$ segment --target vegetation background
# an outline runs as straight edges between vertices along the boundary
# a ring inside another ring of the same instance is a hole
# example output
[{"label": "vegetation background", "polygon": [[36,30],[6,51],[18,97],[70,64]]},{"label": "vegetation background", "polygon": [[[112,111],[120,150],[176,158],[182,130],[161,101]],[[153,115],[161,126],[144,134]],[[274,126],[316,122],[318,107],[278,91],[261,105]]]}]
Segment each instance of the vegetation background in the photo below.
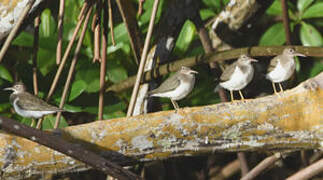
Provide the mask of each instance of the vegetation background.
[{"label": "vegetation background", "polygon": [[[100,66],[98,62],[93,63],[93,34],[90,25],[86,33],[68,97],[64,109],[77,113],[65,115],[61,122],[60,127],[94,121],[97,117],[100,83]],[[39,48],[37,56],[37,62],[39,85],[39,96],[45,98],[57,70],[56,58],[58,1],[51,1],[45,10],[40,15],[41,20],[39,38]],[[298,0],[296,1],[288,1],[288,5],[293,44],[307,46],[323,46],[322,32],[323,28],[323,0]],[[9,87],[15,80],[20,79],[26,84],[30,93],[33,89],[32,80],[33,25],[31,24],[15,38],[4,61],[0,65],[0,88]],[[114,35],[116,43],[114,47],[109,34],[107,53],[106,87],[119,83],[136,74],[138,66],[135,62],[125,26],[115,4],[113,12],[114,24]],[[258,17],[248,33],[235,40],[237,43],[236,47],[255,46],[284,45],[286,41],[284,27],[282,21],[282,10],[280,0],[275,0],[262,16]],[[158,179],[196,179],[201,178],[201,173],[212,166],[207,163],[207,157],[196,157],[192,158],[181,158],[165,161],[161,167],[155,163],[146,166],[155,167],[150,169],[152,173],[159,168]],[[199,71],[198,81],[192,93],[184,100],[180,101],[180,106],[198,106],[218,103],[221,99],[213,91],[217,84],[206,65],[200,65],[193,68]],[[192,22],[187,20],[182,28],[170,59],[180,59],[204,53],[196,28]],[[127,108],[131,94],[131,89],[118,92],[107,92],[105,95],[103,119],[108,119],[126,116]],[[78,15],[84,0],[68,0],[65,5],[64,29],[63,38],[63,50],[67,46],[78,20]],[[323,59],[308,57],[305,62],[297,59],[296,78],[296,84],[316,75],[323,71]],[[302,165],[299,155],[295,153],[294,155],[282,160],[281,166],[284,172],[278,167],[272,169],[259,178],[272,179],[280,179],[299,169]],[[229,1],[225,0],[202,0],[200,15],[205,23],[220,13]],[[1,115],[9,117],[26,124],[30,125],[31,119],[20,117],[13,112],[9,100],[8,93],[0,92],[0,111]],[[143,14],[137,17],[139,28],[144,35],[147,31],[153,0],[146,0],[143,5]],[[51,100],[51,104],[59,104],[69,67],[69,63],[63,70],[63,75]],[[236,158],[236,154],[227,153],[223,156],[215,158],[212,164],[219,169]],[[259,153],[247,154],[250,168],[266,155]],[[55,116],[47,116],[43,123],[43,129],[54,128]],[[161,19],[161,15],[167,6],[167,1],[162,0],[159,6],[156,23]],[[171,101],[161,98],[163,110],[172,109]],[[156,177],[156,174],[151,173],[147,170],[147,177]],[[143,165],[138,165],[134,169],[139,172]],[[90,172],[86,172],[89,179],[95,176]],[[240,176],[236,174],[230,179],[236,179]],[[138,1],[131,1],[137,7]],[[264,88],[270,88],[268,81]],[[102,178],[104,175],[94,175]],[[157,38],[153,35],[153,41]]]}]

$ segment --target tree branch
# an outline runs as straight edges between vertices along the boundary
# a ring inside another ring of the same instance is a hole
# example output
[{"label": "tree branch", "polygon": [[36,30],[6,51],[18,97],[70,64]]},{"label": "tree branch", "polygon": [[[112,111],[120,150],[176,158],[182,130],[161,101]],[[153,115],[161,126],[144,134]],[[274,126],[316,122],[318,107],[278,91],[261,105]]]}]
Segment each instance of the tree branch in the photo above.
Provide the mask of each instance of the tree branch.
[{"label": "tree branch", "polygon": [[[129,159],[125,159],[124,156],[140,161],[148,161],[179,156],[191,156],[203,154],[211,154],[215,152],[258,151],[275,151],[309,149],[315,149],[322,148],[323,134],[321,129],[323,121],[322,117],[323,95],[323,72],[317,76],[302,83],[294,89],[284,91],[281,97],[274,95],[242,101],[223,103],[199,107],[185,108],[177,113],[173,111],[165,111],[132,117],[114,119],[64,128],[61,133],[61,138],[80,147],[84,147],[104,156],[108,156],[111,161],[124,165],[129,163]],[[16,154],[15,158],[11,158],[10,165],[3,169],[4,177],[41,173],[45,171],[61,173],[71,171],[80,171],[90,168],[82,163],[71,160],[68,156],[56,152],[46,147],[19,137],[3,133],[0,136],[0,166],[3,167],[7,162],[9,155],[8,147],[14,147]]]},{"label": "tree branch", "polygon": [[[151,71],[144,73],[142,82],[150,81],[152,77],[156,78],[158,76],[164,75],[170,72],[174,72],[180,69],[181,66],[186,66],[191,67],[195,65],[203,63],[216,62],[239,58],[238,57],[242,54],[247,54],[252,57],[259,56],[274,56],[282,53],[283,49],[287,47],[295,47],[296,51],[306,55],[307,56],[319,57],[323,57],[323,48],[319,47],[290,46],[270,46],[266,47],[254,47],[240,48],[231,50],[223,51],[216,52],[204,55],[194,56],[196,57],[190,57],[174,61],[174,62],[160,66],[160,67]],[[117,92],[125,90],[133,86],[135,82],[136,76],[132,76],[127,79],[117,84],[115,84],[107,88],[106,91],[113,91]]]}]

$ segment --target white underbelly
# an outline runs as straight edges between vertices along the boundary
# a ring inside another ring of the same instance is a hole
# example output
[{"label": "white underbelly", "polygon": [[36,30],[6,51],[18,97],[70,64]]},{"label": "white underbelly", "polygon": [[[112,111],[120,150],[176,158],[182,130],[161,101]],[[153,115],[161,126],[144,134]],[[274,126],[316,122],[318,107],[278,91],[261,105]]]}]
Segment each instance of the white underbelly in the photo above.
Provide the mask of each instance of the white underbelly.
[{"label": "white underbelly", "polygon": [[195,81],[191,84],[187,83],[182,83],[181,81],[179,88],[178,86],[175,90],[163,93],[158,93],[151,95],[154,96],[161,97],[165,97],[170,98],[174,100],[178,100],[182,99],[188,95],[192,90],[194,86]]},{"label": "white underbelly", "polygon": [[253,77],[253,73],[254,73],[253,69],[251,69],[246,73],[242,73],[242,71],[238,68],[236,68],[233,74],[228,81],[227,81],[220,83],[221,86],[226,89],[232,91],[232,90],[235,91],[240,90],[247,86],[249,84]]},{"label": "white underbelly", "polygon": [[21,109],[16,103],[18,101],[18,97],[13,103],[14,108],[17,114],[19,114],[21,116],[29,118],[38,118],[36,119],[40,118],[45,115],[55,113],[55,111],[30,111]]},{"label": "white underbelly", "polygon": [[286,70],[284,67],[283,69],[280,63],[276,64],[278,65],[274,68],[275,69],[266,75],[267,79],[271,80],[273,82],[277,83],[282,82],[290,78],[294,71],[295,67],[295,65],[293,61],[292,64],[289,65],[293,67],[287,68],[288,69],[293,69],[291,70]]}]

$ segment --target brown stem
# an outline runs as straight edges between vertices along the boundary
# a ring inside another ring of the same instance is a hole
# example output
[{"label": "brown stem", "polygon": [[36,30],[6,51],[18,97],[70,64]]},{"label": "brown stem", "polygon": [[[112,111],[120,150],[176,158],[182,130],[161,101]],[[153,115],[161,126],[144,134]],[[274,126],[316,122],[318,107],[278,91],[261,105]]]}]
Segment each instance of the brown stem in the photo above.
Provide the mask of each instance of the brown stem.
[{"label": "brown stem", "polygon": [[139,67],[134,88],[132,92],[131,98],[128,109],[127,116],[132,116],[138,93],[140,83],[142,79],[142,76],[144,71],[144,67],[146,62],[149,44],[151,37],[153,29],[155,18],[157,12],[159,1],[160,0],[155,0],[153,6],[153,8],[147,34],[144,46],[143,52],[141,58]]},{"label": "brown stem", "polygon": [[141,38],[141,31],[140,31],[137,23],[135,11],[131,3],[128,2],[128,0],[116,0],[117,5],[118,7],[124,23],[126,27],[128,33],[129,39],[133,54],[134,54],[136,64],[139,64],[140,55],[142,52],[142,48],[143,46]]},{"label": "brown stem", "polygon": [[246,175],[249,171],[249,169],[246,158],[245,153],[241,152],[238,152],[237,154],[240,164],[240,166],[242,177]]},{"label": "brown stem", "polygon": [[[38,93],[38,87],[37,70],[37,57],[39,45],[39,28],[40,18],[38,15],[34,20],[34,33],[33,50],[32,61],[33,81],[33,85],[34,93],[37,97]],[[33,127],[35,123],[35,119],[33,117],[32,120],[31,127]]]},{"label": "brown stem", "polygon": [[0,53],[0,62],[1,62],[12,41],[18,31],[20,27],[23,22],[23,21],[29,12],[35,1],[36,0],[29,0],[26,5],[24,9],[17,22],[17,23],[11,31],[5,42],[2,47]]},{"label": "brown stem", "polygon": [[289,20],[288,9],[286,0],[281,0],[282,12],[283,17],[284,31],[285,29],[286,43],[287,45],[291,45],[291,33],[289,25]]},{"label": "brown stem", "polygon": [[114,47],[116,44],[114,36],[114,32],[113,19],[113,15],[112,11],[111,0],[108,0],[108,6],[109,22],[110,32],[112,44]]},{"label": "brown stem", "polygon": [[103,6],[104,7],[103,26],[102,30],[101,47],[102,47],[101,52],[102,53],[101,56],[102,58],[100,66],[100,83],[99,100],[98,115],[98,119],[101,120],[103,119],[104,98],[105,88],[105,84],[106,68],[107,50],[107,31],[108,27],[107,20],[108,22],[107,11],[107,5],[105,0]]},{"label": "brown stem", "polygon": [[273,155],[268,157],[262,161],[248,173],[240,179],[243,180],[251,180],[253,179],[266,169],[280,159],[281,156],[280,153],[277,153]]},{"label": "brown stem", "polygon": [[100,52],[100,34],[101,28],[100,30],[101,14],[101,8],[102,10],[101,0],[98,0],[96,4],[96,6],[95,19],[93,19],[94,23],[95,23],[94,28],[94,51],[93,62],[99,61],[99,62],[101,61]]},{"label": "brown stem", "polygon": [[85,10],[80,13],[81,17],[80,15],[80,20],[79,20],[73,33],[73,35],[67,47],[63,57],[56,74],[55,75],[54,79],[51,85],[49,92],[47,96],[46,101],[50,101],[49,100],[53,94],[57,84],[60,76],[62,72],[63,68],[66,63],[68,56],[72,48],[74,42],[81,26],[83,22],[84,16],[85,15],[81,15],[81,13],[86,13],[88,12],[88,8],[89,4],[85,2],[83,6]]},{"label": "brown stem", "polygon": [[[59,107],[62,108],[63,108],[66,98],[68,91],[72,78],[78,58],[79,53],[81,49],[82,44],[85,34],[91,13],[92,9],[92,5],[86,15],[86,16],[81,34],[76,47],[72,61],[69,71],[68,75],[64,88],[61,99]],[[59,127],[61,112],[58,112],[56,118],[55,124],[54,127],[55,129]]]},{"label": "brown stem", "polygon": [[61,58],[62,49],[63,35],[63,22],[64,16],[65,4],[65,0],[60,0],[59,10],[58,19],[58,27],[57,25],[58,31],[58,40],[56,54],[56,64],[60,64]]},{"label": "brown stem", "polygon": [[314,176],[318,174],[323,172],[323,159],[320,160],[305,168],[299,171],[293,175],[287,178],[287,180],[294,180],[309,179]]},{"label": "brown stem", "polygon": [[86,0],[85,2],[84,2],[79,14],[77,19],[78,19],[79,22],[82,18],[83,19],[86,9],[88,6],[88,4]]},{"label": "brown stem", "polygon": [[37,16],[34,21],[34,33],[33,50],[32,64],[33,76],[33,84],[34,94],[37,95],[38,95],[38,88],[37,71],[37,57],[39,45],[39,28],[40,18],[41,17]]}]

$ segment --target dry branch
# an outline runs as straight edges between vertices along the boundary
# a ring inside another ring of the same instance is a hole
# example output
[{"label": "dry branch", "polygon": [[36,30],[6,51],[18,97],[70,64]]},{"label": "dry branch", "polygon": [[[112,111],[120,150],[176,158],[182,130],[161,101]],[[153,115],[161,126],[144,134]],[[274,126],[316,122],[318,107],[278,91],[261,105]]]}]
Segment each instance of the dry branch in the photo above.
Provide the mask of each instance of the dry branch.
[{"label": "dry branch", "polygon": [[[322,116],[323,112],[323,72],[317,76],[302,83],[295,88],[284,92],[280,98],[276,95],[255,99],[230,103],[223,103],[200,107],[185,108],[177,113],[173,111],[166,111],[127,118],[121,118],[96,122],[62,129],[61,137],[65,140],[103,155],[108,155],[112,161],[124,164],[126,159],[120,159],[119,153],[139,161],[147,161],[178,156],[193,156],[203,154],[209,154],[219,151],[273,151],[309,149],[320,149],[323,145]],[[69,157],[38,144],[17,136],[0,133],[0,167],[4,166],[10,154],[7,147],[14,148],[14,155],[7,167],[3,169],[4,176],[19,177],[29,174],[38,174],[45,171],[49,173],[59,173],[72,171],[80,171],[90,168]]]}]

